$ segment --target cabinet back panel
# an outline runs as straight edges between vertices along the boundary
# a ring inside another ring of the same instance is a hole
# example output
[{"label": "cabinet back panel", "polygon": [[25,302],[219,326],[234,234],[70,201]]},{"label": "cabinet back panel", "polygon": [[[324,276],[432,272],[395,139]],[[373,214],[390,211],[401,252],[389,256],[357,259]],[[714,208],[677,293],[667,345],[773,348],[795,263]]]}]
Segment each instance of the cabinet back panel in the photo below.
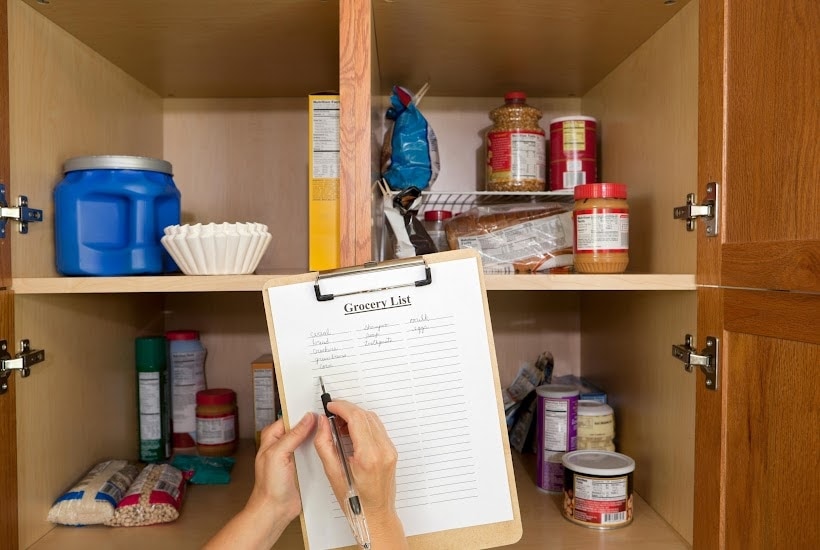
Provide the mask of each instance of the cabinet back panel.
[{"label": "cabinet back panel", "polygon": [[[197,294],[169,294],[166,298],[166,314],[165,325],[167,329],[195,329],[201,331],[201,338],[208,351],[206,366],[208,387],[229,387],[237,392],[240,421],[240,437],[250,438],[254,435],[252,382],[250,364],[257,356],[271,352],[262,296],[256,293],[218,293],[209,295],[207,301]],[[491,318],[502,387],[509,386],[523,361],[533,362],[542,351],[551,351],[556,359],[555,374],[580,373],[580,345],[578,303],[578,294],[571,292],[539,293],[533,297],[531,293],[511,292],[489,292]]]},{"label": "cabinet back panel", "polygon": [[600,123],[601,149],[599,171],[603,181],[627,183],[630,208],[630,272],[693,273],[696,248],[696,233],[686,231],[684,222],[672,218],[673,207],[685,204],[687,193],[695,193],[697,186],[698,2],[691,2],[625,61],[581,99],[584,113],[596,117]]},{"label": "cabinet back panel", "polygon": [[199,330],[201,339],[208,352],[206,360],[206,377],[209,388],[232,388],[237,394],[241,438],[253,438],[255,433],[253,410],[253,387],[251,362],[261,355],[271,353],[262,292],[208,294],[205,300],[201,294],[169,294],[166,298],[165,321],[166,330],[188,329]]},{"label": "cabinet back panel", "polygon": [[10,137],[11,173],[15,194],[27,194],[31,207],[43,209],[43,222],[31,224],[27,236],[11,230],[13,277],[46,277],[56,275],[54,256],[52,190],[63,177],[63,162],[73,156],[114,154],[162,157],[162,103],[159,97],[20,0],[9,0]]},{"label": "cabinet back panel", "polygon": [[[503,96],[471,98],[438,97],[426,95],[419,107],[436,134],[440,151],[441,171],[431,191],[484,191],[486,155],[484,145],[484,136],[492,124],[488,112],[504,103]],[[548,131],[550,118],[581,113],[581,100],[577,98],[549,98],[529,97],[526,102],[542,111],[541,127]],[[436,94],[435,82],[431,82],[430,94]],[[383,134],[377,138],[380,145],[383,141]],[[384,104],[389,105],[389,100],[385,98]]]},{"label": "cabinet back panel", "polygon": [[696,296],[694,292],[660,292],[643,292],[584,293],[581,300],[582,308],[581,372],[606,391],[615,412],[617,450],[634,458],[636,462],[634,481],[636,491],[691,544],[692,540],[693,512],[695,409],[695,390],[696,376],[685,371],[681,363],[671,358],[670,347],[673,343],[681,343],[687,330],[692,331],[696,326]]},{"label": "cabinet back panel", "polygon": [[274,238],[258,266],[259,271],[287,268],[307,269],[308,189],[307,183],[308,135],[307,97],[282,99],[166,99],[164,103],[165,119],[164,158],[173,164],[176,184],[182,195],[183,223],[253,221],[267,224]]},{"label": "cabinet back panel", "polygon": [[49,508],[55,499],[98,461],[113,458],[137,459],[138,453],[134,350],[134,337],[161,332],[161,297],[153,295],[62,295],[15,297],[15,333],[23,338],[31,338],[32,347],[46,350],[46,361],[34,366],[28,378],[16,380],[17,398],[17,419],[19,539],[21,548],[26,548],[53,527],[46,519]]},{"label": "cabinet back panel", "polygon": [[580,374],[580,344],[579,295],[574,292],[537,292],[493,291],[488,294],[492,327],[499,370],[500,385],[503,389],[511,384],[523,362],[534,362],[543,351],[550,351],[555,359],[554,375]]}]

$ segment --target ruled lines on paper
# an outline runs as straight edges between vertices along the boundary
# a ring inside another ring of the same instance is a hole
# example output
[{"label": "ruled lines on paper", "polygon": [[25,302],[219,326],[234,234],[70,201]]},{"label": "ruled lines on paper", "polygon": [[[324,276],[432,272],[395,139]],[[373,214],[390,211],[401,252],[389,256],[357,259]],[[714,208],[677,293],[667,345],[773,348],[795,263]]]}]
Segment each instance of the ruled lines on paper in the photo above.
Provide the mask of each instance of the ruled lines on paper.
[{"label": "ruled lines on paper", "polygon": [[[476,467],[468,430],[469,418],[454,315],[433,316],[416,313],[390,322],[350,324],[347,331],[323,329],[309,333],[307,345],[313,378],[321,376],[334,399],[345,399],[377,412],[399,453],[396,477],[397,509],[476,498],[478,494]],[[317,411],[321,411],[321,401],[316,397]]]}]

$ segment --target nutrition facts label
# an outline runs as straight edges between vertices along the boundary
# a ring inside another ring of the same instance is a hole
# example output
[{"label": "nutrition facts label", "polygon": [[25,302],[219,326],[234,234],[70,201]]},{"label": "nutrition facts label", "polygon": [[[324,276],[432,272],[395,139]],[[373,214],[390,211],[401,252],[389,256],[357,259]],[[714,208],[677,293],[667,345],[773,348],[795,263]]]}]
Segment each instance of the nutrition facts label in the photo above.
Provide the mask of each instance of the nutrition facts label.
[{"label": "nutrition facts label", "polygon": [[314,100],[313,105],[313,125],[312,132],[313,170],[312,179],[332,179],[339,178],[340,150],[340,132],[339,119],[340,113],[339,100]]}]

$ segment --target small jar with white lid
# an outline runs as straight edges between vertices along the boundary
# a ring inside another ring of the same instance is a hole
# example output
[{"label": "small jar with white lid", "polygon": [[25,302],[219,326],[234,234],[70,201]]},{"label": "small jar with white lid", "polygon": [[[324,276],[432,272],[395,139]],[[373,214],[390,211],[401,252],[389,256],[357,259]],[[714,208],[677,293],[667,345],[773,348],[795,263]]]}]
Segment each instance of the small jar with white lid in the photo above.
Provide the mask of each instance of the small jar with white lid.
[{"label": "small jar with white lid", "polygon": [[602,450],[611,451],[615,450],[614,440],[615,432],[614,413],[612,408],[607,404],[596,401],[583,399],[578,402],[577,419],[577,430],[576,449],[581,450]]}]

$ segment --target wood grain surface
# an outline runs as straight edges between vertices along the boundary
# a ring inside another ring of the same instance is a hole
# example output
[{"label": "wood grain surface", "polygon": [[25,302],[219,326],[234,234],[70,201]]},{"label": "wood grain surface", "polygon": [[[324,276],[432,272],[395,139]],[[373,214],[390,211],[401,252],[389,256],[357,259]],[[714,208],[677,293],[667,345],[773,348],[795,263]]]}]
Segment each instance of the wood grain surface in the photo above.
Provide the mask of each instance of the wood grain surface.
[{"label": "wood grain surface", "polygon": [[[0,504],[0,550],[11,550],[17,548],[18,526],[17,436],[16,389],[20,374],[13,371],[8,380],[8,391],[0,396],[0,465]],[[6,340],[10,348],[10,355],[14,355],[14,297],[12,292],[0,289],[0,339]]]},{"label": "wood grain surface", "polygon": [[340,116],[340,174],[341,266],[360,265],[372,259],[371,236],[371,128],[371,44],[372,36],[371,0],[340,1],[339,14],[341,32],[339,38],[339,86],[341,107]]}]

